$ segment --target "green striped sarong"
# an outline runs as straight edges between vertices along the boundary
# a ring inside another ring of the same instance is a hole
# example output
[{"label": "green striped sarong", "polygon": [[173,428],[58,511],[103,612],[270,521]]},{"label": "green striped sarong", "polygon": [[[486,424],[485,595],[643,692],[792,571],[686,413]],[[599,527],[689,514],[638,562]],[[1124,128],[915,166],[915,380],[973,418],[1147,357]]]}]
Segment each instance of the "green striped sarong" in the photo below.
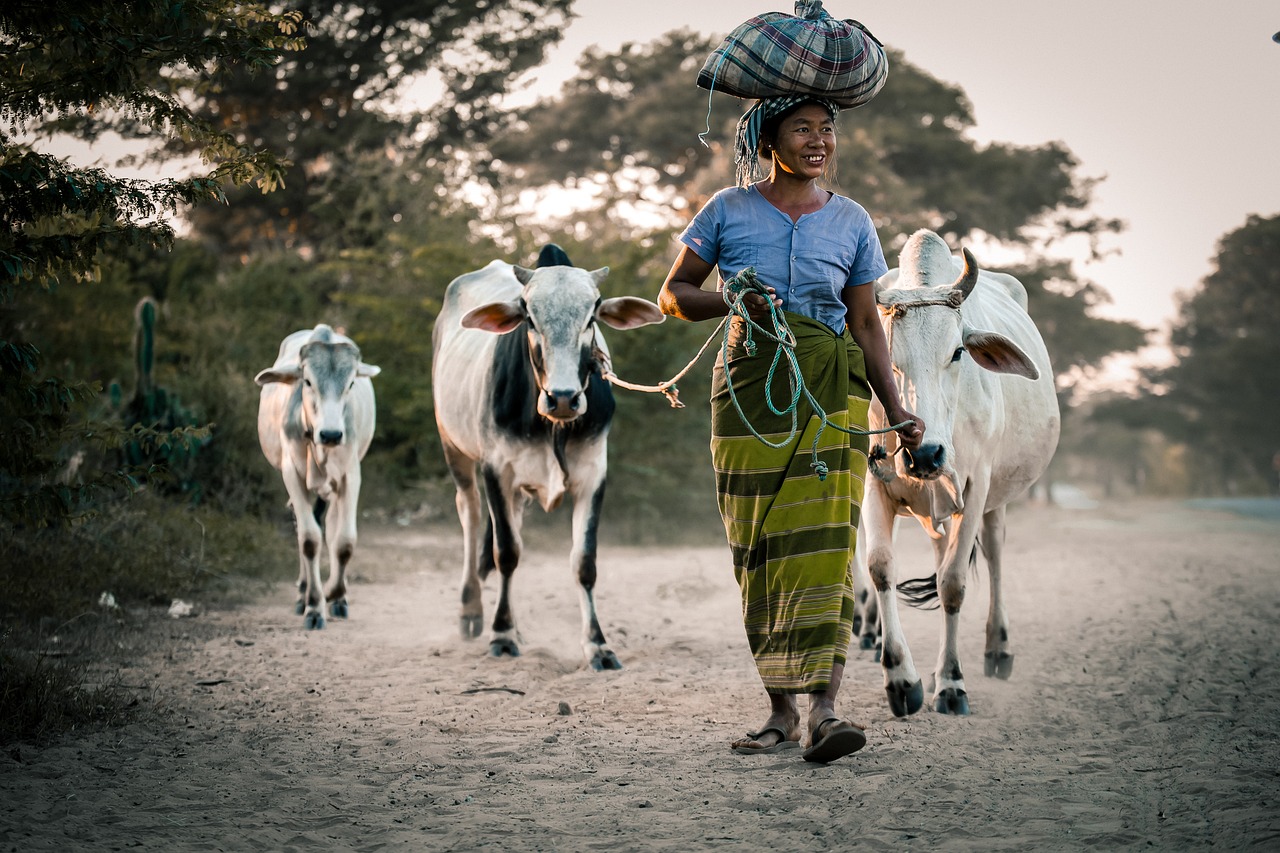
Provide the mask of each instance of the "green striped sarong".
[{"label": "green striped sarong", "polygon": [[[868,436],[853,436],[829,426],[822,433],[818,456],[829,468],[825,481],[811,468],[813,439],[821,422],[802,395],[798,405],[798,422],[803,428],[790,444],[775,450],[753,437],[728,394],[722,351],[713,370],[711,450],[716,473],[718,501],[743,598],[744,623],[749,644],[766,690],[777,693],[815,692],[828,688],[834,663],[844,664],[851,636],[854,605],[850,563],[855,543],[867,466]],[[796,339],[796,355],[807,386],[834,426],[867,429],[870,394],[862,353],[847,330],[839,337],[823,323],[786,311],[785,317]],[[744,323],[735,317],[729,331],[728,367],[738,404],[756,431],[776,445],[785,439],[791,424],[790,415],[775,416],[766,403],[765,386],[776,345],[756,332],[757,354],[746,355]],[[773,407],[785,410],[792,394],[783,363],[773,377]]]}]

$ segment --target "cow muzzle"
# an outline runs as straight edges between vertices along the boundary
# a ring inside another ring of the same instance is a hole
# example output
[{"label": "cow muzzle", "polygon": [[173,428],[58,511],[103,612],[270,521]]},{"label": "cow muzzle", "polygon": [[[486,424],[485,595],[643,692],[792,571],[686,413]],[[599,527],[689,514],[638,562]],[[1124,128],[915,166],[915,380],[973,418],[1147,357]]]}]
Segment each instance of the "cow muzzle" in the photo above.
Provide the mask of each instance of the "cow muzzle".
[{"label": "cow muzzle", "polygon": [[582,415],[586,409],[586,400],[581,391],[572,391],[555,390],[544,391],[539,395],[538,406],[539,413],[550,419],[565,422],[573,420]]},{"label": "cow muzzle", "polygon": [[946,449],[941,444],[933,443],[925,443],[913,451],[904,447],[903,454],[905,459],[904,472],[907,476],[922,480],[935,480],[942,474],[948,462]]},{"label": "cow muzzle", "polygon": [[325,447],[334,447],[342,444],[343,434],[342,430],[322,430],[317,433],[318,442]]}]

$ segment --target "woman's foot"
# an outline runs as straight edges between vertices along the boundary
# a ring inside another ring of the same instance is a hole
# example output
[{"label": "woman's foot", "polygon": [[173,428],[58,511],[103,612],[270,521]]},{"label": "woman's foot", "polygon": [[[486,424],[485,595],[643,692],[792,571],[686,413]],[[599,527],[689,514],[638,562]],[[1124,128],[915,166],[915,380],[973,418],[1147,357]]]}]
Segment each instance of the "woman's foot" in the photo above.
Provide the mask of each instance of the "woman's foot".
[{"label": "woman's foot", "polygon": [[860,750],[867,743],[863,727],[851,722],[834,717],[829,717],[820,721],[811,731],[810,746],[803,754],[804,760],[817,763],[827,763]]},{"label": "woman's foot", "polygon": [[758,732],[750,733],[730,744],[733,751],[743,754],[769,754],[798,747],[801,734],[798,714],[793,717],[781,717],[772,715]]}]

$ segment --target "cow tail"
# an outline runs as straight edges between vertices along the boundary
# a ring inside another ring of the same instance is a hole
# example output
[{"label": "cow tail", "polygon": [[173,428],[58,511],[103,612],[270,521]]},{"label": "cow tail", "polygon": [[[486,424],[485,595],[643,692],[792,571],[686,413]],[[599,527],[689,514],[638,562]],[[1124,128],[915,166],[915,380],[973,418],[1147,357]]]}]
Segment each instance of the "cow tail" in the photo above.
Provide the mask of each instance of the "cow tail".
[{"label": "cow tail", "polygon": [[940,604],[936,573],[928,577],[902,581],[896,587],[900,598],[910,606],[920,609],[931,610],[938,609]]}]

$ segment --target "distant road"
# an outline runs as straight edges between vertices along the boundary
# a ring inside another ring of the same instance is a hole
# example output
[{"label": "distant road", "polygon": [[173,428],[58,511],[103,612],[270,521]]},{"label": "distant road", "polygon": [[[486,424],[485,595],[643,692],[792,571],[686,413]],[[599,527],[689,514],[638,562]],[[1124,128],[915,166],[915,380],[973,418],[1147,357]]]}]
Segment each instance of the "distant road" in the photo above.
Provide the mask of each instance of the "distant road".
[{"label": "distant road", "polygon": [[1200,499],[1187,501],[1187,506],[1195,509],[1230,512],[1240,515],[1266,519],[1280,521],[1280,498],[1216,498],[1212,499]]}]

